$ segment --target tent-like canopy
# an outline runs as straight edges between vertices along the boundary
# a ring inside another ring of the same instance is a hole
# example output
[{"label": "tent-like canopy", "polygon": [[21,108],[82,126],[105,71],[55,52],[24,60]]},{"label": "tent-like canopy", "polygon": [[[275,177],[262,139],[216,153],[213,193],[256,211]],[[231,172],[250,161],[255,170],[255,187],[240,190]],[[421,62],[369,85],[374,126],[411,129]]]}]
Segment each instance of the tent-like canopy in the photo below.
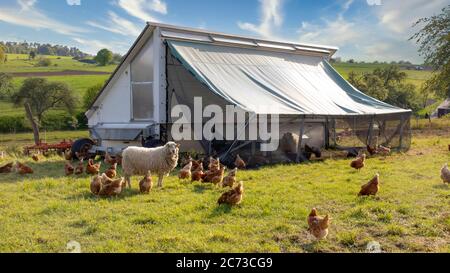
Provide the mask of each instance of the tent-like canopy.
[{"label": "tent-like canopy", "polygon": [[250,48],[234,47],[188,41],[172,40],[166,40],[173,56],[200,81],[211,90],[229,103],[236,105],[247,111],[262,114],[313,115],[336,116],[392,114],[410,112],[375,99],[359,91],[342,78],[330,65],[323,56],[299,54],[275,51],[263,51]]}]

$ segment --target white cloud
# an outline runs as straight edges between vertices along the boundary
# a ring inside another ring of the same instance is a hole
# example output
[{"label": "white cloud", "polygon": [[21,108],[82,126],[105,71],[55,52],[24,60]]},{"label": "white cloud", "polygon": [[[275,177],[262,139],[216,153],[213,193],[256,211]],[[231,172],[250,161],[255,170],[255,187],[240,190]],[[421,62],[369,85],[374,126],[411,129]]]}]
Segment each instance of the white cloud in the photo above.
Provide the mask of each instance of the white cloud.
[{"label": "white cloud", "polygon": [[150,4],[150,9],[156,12],[163,14],[167,14],[167,4],[164,2],[160,0],[153,0]]},{"label": "white cloud", "polygon": [[313,24],[306,22],[302,22],[302,25],[298,31],[300,35],[299,41],[303,42],[323,44],[328,44],[341,47],[348,43],[360,38],[364,32],[359,25],[354,22],[349,21],[344,18],[344,14],[348,11],[354,0],[349,0],[342,4],[340,12],[335,20],[329,20],[322,17],[322,24]]},{"label": "white cloud", "polygon": [[36,0],[19,0],[17,1],[19,5],[20,6],[22,11],[30,10],[34,5],[36,2]]},{"label": "white cloud", "polygon": [[71,6],[77,5],[78,6],[82,5],[81,4],[81,0],[66,0],[67,4]]},{"label": "white cloud", "polygon": [[341,17],[334,21],[330,21],[323,19],[325,25],[320,25],[310,24],[306,22],[302,22],[302,26],[299,30],[300,36],[299,40],[302,42],[323,44],[327,44],[341,47],[361,37],[362,35],[361,31],[358,31],[358,26],[353,22],[346,21],[343,17]]},{"label": "white cloud", "polygon": [[444,7],[448,4],[448,0],[411,0],[405,1],[383,0],[380,5],[376,7],[377,9],[376,13],[381,24],[397,34],[402,34],[406,36],[410,35],[413,31],[412,26],[418,19],[431,16],[432,15],[439,12]]},{"label": "white cloud", "polygon": [[72,37],[72,40],[76,42],[77,43],[79,48],[84,52],[94,55],[100,50],[104,48],[106,48],[115,52],[122,54],[126,53],[128,49],[129,45],[127,42],[123,42],[109,41],[105,42],[97,40],[87,39],[82,38],[78,37]]},{"label": "white cloud", "polygon": [[260,4],[261,13],[261,17],[260,24],[258,25],[246,22],[238,22],[238,25],[241,29],[253,32],[263,37],[268,38],[272,38],[275,36],[274,29],[280,27],[283,22],[283,16],[281,10],[283,0],[259,0]]},{"label": "white cloud", "polygon": [[389,0],[382,0],[378,6],[378,1],[374,0],[367,1],[367,9],[362,13],[353,13],[352,16],[345,16],[346,12],[351,8],[353,1],[349,0],[345,2],[341,2],[341,9],[336,12],[335,19],[322,18],[319,22],[303,22],[299,30],[299,41],[302,42],[336,45],[340,47],[337,55],[347,59],[352,58],[367,61],[379,60],[377,61],[408,60],[418,63],[423,62],[417,52],[417,46],[411,41],[407,41],[415,30],[411,26],[419,19],[439,12],[441,8],[445,6],[444,2],[449,0],[438,0],[434,1],[422,0],[399,1]]},{"label": "white cloud", "polygon": [[117,14],[109,10],[108,14],[109,18],[107,22],[103,24],[93,21],[88,21],[86,22],[88,25],[114,33],[120,34],[126,36],[130,36],[135,37],[140,34],[141,30],[137,25],[130,21],[117,15]]},{"label": "white cloud", "polygon": [[86,32],[87,31],[79,27],[69,25],[56,20],[50,18],[43,12],[34,6],[37,0],[17,0],[18,7],[12,8],[0,7],[0,21],[12,24],[31,28],[36,29],[45,29],[53,31],[62,34],[66,34],[74,35]]},{"label": "white cloud", "polygon": [[167,5],[164,1],[160,0],[118,0],[117,5],[126,11],[130,15],[144,21],[153,21],[155,22],[160,21],[152,15],[152,11],[153,12],[159,13],[164,15],[167,14]]}]

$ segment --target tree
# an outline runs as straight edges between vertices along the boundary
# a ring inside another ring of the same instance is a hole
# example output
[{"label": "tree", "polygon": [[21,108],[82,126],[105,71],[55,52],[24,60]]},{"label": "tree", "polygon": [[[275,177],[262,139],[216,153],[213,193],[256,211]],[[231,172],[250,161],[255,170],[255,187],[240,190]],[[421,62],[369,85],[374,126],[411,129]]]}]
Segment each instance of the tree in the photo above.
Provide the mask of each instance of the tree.
[{"label": "tree", "polygon": [[348,81],[356,88],[362,91],[366,94],[377,99],[382,101],[386,99],[388,95],[388,91],[383,84],[383,80],[378,76],[371,73],[367,73],[359,74],[352,71],[349,74]]},{"label": "tree", "polygon": [[2,45],[0,45],[0,63],[3,64],[6,60],[7,57],[5,47]]},{"label": "tree", "polygon": [[94,101],[99,92],[103,87],[103,84],[98,84],[93,86],[92,86],[86,90],[86,91],[83,97],[83,107],[87,110]]},{"label": "tree", "polygon": [[29,55],[29,59],[32,60],[34,60],[36,56],[36,52],[34,51],[30,51]]},{"label": "tree", "polygon": [[104,66],[108,64],[112,61],[113,57],[113,53],[110,50],[106,49],[101,49],[94,58],[94,59],[99,65]]},{"label": "tree", "polygon": [[0,73],[0,99],[3,99],[10,98],[14,88],[13,86],[12,79],[13,79],[11,75],[4,73]]},{"label": "tree", "polygon": [[43,78],[28,78],[23,83],[19,91],[12,96],[12,100],[17,107],[27,103],[29,104],[33,114],[39,123],[41,123],[43,116],[48,110],[60,107],[65,107],[72,115],[76,106],[76,100],[71,89],[69,88],[67,84],[60,82],[49,82]]},{"label": "tree", "polygon": [[115,64],[120,64],[120,63],[122,60],[123,56],[119,54],[115,53],[113,55],[112,62]]},{"label": "tree", "polygon": [[414,111],[418,111],[421,106],[420,100],[421,98],[413,84],[408,84],[404,83],[407,75],[400,70],[398,66],[391,65],[391,66],[376,69],[372,72],[368,72],[360,74],[351,71],[348,77],[348,81],[355,87],[368,95],[380,100],[399,107],[411,109]]},{"label": "tree", "polygon": [[440,14],[418,20],[413,26],[425,25],[421,29],[410,38],[410,40],[415,40],[418,45],[419,43],[419,53],[425,58],[425,63],[431,65],[434,71],[433,75],[425,84],[424,89],[433,90],[438,96],[445,97],[450,97],[450,15],[450,5],[442,9]]}]

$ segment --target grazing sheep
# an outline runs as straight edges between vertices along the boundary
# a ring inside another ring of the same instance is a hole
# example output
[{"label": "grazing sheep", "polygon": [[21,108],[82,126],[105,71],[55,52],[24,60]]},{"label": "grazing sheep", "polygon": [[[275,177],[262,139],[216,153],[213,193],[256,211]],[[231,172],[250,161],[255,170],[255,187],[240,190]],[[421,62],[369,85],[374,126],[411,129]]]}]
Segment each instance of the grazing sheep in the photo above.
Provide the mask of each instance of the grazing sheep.
[{"label": "grazing sheep", "polygon": [[131,189],[131,181],[130,177],[133,175],[146,175],[150,171],[154,174],[158,174],[158,187],[162,187],[162,181],[164,176],[168,176],[171,171],[177,166],[179,149],[179,144],[172,142],[168,142],[165,146],[154,148],[133,147],[129,147],[124,150],[122,154],[122,162],[123,172],[128,185]]}]

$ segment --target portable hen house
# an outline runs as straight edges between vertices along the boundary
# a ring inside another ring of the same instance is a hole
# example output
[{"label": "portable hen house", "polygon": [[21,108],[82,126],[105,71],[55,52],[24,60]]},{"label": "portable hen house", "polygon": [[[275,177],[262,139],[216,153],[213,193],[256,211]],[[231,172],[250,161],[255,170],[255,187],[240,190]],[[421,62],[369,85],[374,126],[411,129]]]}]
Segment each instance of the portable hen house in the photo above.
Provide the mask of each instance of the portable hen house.
[{"label": "portable hen house", "polygon": [[174,121],[171,116],[171,108],[178,104],[187,105],[194,114],[194,97],[201,97],[203,105],[218,105],[224,109],[227,105],[234,105],[248,113],[247,121],[242,123],[224,120],[224,124],[232,122],[237,131],[246,130],[251,117],[268,114],[279,114],[279,144],[277,151],[266,153],[258,153],[259,140],[238,140],[224,141],[200,139],[180,142],[183,150],[209,155],[215,154],[224,157],[238,153],[245,155],[250,162],[253,158],[268,162],[274,162],[298,160],[306,144],[313,147],[345,149],[379,143],[403,150],[410,147],[410,134],[409,125],[411,112],[385,103],[368,96],[356,89],[338,74],[328,62],[338,49],[335,47],[265,40],[155,23],[148,24],[126,55],[86,113],[91,135],[96,142],[95,150],[119,153],[123,148],[131,145],[156,146],[172,139],[171,128]]}]

